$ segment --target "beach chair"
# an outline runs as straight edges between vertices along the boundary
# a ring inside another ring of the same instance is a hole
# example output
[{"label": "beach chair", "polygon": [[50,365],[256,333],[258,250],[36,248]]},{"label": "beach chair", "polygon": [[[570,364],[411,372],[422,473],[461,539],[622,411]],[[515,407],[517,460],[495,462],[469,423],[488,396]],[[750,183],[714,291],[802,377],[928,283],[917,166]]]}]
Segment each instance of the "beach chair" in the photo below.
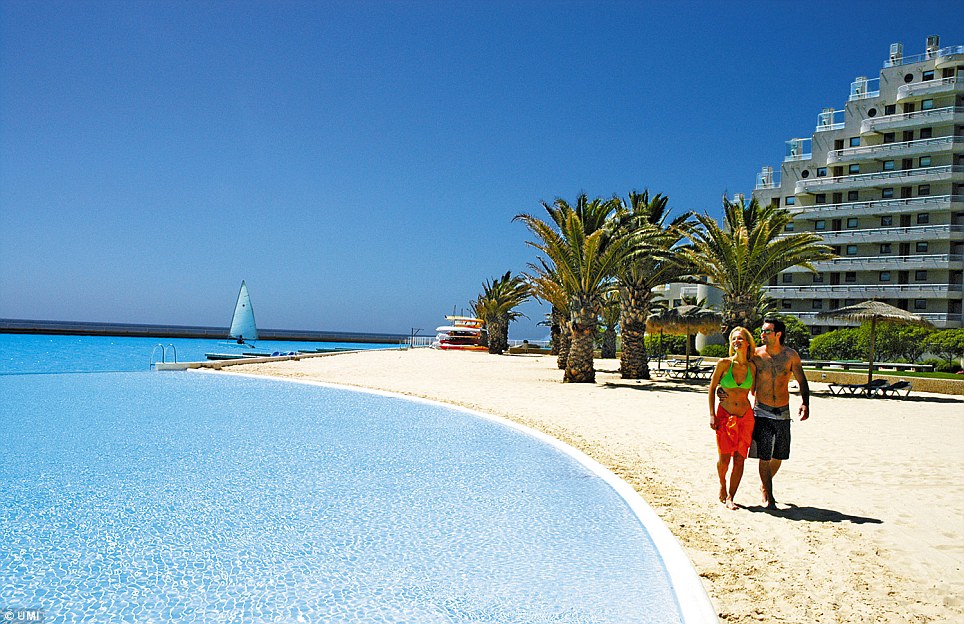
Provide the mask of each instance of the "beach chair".
[{"label": "beach chair", "polygon": [[872,396],[883,387],[889,385],[887,381],[883,379],[875,379],[868,383],[860,384],[837,384],[835,383],[827,384],[832,394],[843,395],[843,394]]},{"label": "beach chair", "polygon": [[912,390],[912,386],[911,382],[901,380],[894,383],[878,388],[879,395],[885,397],[890,396],[897,397],[901,396],[901,391],[904,392],[903,396],[909,396],[910,391]]}]

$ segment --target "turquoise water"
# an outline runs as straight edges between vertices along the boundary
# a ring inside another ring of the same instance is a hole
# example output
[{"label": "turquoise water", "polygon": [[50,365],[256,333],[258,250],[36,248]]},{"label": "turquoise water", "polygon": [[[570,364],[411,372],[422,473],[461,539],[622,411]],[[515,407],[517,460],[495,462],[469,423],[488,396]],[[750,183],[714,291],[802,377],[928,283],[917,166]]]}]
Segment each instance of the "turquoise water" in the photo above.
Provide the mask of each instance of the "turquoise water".
[{"label": "turquoise water", "polygon": [[[154,372],[0,374],[0,540],[0,609],[41,609],[47,622],[562,622],[583,623],[680,622],[678,607],[654,543],[626,503],[605,483],[573,459],[523,433],[453,408],[358,392],[212,374]],[[103,341],[90,339],[96,358],[105,358]]]}]

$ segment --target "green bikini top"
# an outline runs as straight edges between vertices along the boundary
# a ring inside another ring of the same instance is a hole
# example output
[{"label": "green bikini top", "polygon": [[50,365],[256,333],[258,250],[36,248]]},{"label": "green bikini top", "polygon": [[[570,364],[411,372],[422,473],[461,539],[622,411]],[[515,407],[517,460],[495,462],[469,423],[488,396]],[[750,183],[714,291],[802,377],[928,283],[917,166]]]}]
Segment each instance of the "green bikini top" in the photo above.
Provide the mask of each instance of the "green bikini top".
[{"label": "green bikini top", "polygon": [[752,369],[748,366],[746,377],[743,382],[738,384],[735,380],[732,372],[733,366],[732,361],[727,371],[720,380],[719,385],[725,389],[741,388],[742,389],[752,389],[753,381]]}]

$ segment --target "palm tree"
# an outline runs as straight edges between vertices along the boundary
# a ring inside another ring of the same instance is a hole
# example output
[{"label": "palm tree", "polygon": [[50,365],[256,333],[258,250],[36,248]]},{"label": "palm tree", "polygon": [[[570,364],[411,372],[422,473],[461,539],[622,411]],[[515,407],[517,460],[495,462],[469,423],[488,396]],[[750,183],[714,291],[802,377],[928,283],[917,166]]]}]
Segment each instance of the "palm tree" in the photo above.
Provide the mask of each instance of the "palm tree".
[{"label": "palm tree", "polygon": [[786,210],[773,205],[761,206],[755,198],[747,205],[741,196],[736,202],[723,197],[724,221],[722,228],[713,218],[706,214],[695,216],[702,228],[693,230],[690,236],[693,246],[682,250],[683,256],[693,264],[697,272],[710,278],[712,285],[723,291],[721,332],[725,335],[735,326],[754,327],[761,317],[761,304],[767,301],[763,287],[780,272],[790,267],[801,266],[815,272],[811,262],[831,259],[837,257],[816,233],[783,234],[785,226],[792,219]]},{"label": "palm tree", "polygon": [[552,206],[542,203],[553,223],[548,223],[528,214],[517,215],[515,219],[523,222],[538,240],[526,243],[542,252],[555,269],[560,283],[567,295],[567,309],[569,317],[571,342],[564,378],[564,382],[594,383],[593,344],[604,290],[614,271],[616,265],[632,247],[633,237],[621,235],[608,219],[618,209],[618,201],[596,199],[589,201],[583,193],[574,207],[558,198]]},{"label": "palm tree", "polygon": [[668,223],[668,197],[658,194],[651,198],[647,189],[642,193],[630,192],[623,208],[625,212],[624,227],[631,230],[647,229],[654,230],[649,238],[650,249],[645,253],[632,254],[617,269],[621,310],[620,324],[622,337],[622,349],[620,361],[621,377],[627,379],[649,379],[648,355],[645,341],[646,323],[651,311],[652,289],[659,285],[679,281],[692,273],[692,269],[676,251],[687,230],[692,224],[691,213],[680,215]]},{"label": "palm tree", "polygon": [[483,283],[483,291],[471,305],[476,316],[485,321],[488,338],[489,354],[501,354],[508,349],[508,330],[510,322],[524,315],[514,310],[530,297],[530,287],[522,275],[512,277],[509,271],[502,276]]},{"label": "palm tree", "polygon": [[603,329],[601,349],[601,357],[605,359],[615,358],[617,351],[617,334],[616,330],[620,320],[621,310],[619,292],[615,289],[611,289],[604,295],[600,318]]},{"label": "palm tree", "polygon": [[526,274],[532,294],[536,299],[547,302],[551,305],[549,323],[551,331],[553,354],[557,355],[557,364],[560,371],[565,369],[570,348],[571,336],[567,311],[568,307],[568,295],[554,267],[543,258],[538,258],[538,264],[528,263],[532,273]]}]

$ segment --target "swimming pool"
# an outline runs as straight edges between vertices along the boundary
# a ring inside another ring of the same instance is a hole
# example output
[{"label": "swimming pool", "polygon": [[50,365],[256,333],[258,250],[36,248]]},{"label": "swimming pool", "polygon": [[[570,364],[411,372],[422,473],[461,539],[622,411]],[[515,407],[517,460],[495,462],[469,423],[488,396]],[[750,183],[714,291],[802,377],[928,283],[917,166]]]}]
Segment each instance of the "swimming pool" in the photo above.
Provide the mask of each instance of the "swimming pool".
[{"label": "swimming pool", "polygon": [[381,395],[268,380],[202,373],[121,373],[0,375],[0,427],[8,434],[0,437],[0,609],[42,608],[47,621],[232,622],[681,622],[683,617],[663,559],[629,503],[605,481],[571,457],[521,431],[460,410]]}]

